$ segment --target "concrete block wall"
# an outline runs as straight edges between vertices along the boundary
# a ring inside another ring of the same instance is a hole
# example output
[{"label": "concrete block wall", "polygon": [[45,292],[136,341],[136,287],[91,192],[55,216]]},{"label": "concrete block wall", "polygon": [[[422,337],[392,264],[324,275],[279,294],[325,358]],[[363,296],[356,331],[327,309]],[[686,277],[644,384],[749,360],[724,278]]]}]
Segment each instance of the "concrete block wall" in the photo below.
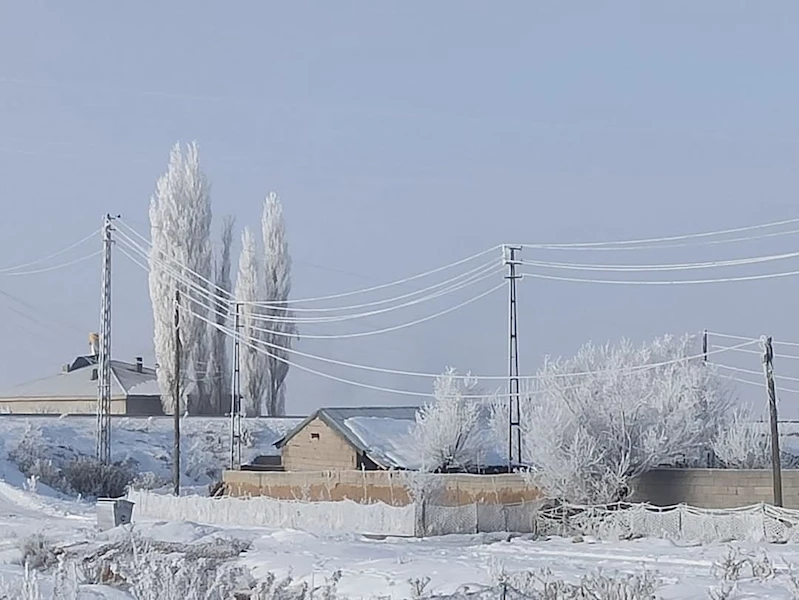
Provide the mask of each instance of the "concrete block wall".
[{"label": "concrete block wall", "polygon": [[[382,502],[395,506],[404,506],[411,503],[405,472],[398,471],[374,471],[335,470],[331,471],[258,472],[254,471],[224,471],[223,478],[226,493],[232,496],[265,496],[273,498],[318,501],[331,501],[352,500],[365,503]],[[445,506],[461,506],[475,503],[490,504],[513,504],[533,501],[541,498],[540,490],[527,484],[518,474],[485,475],[442,474],[436,476],[441,480],[442,492],[437,502]]]},{"label": "concrete block wall", "polygon": [[[701,508],[734,508],[756,504],[761,502],[773,503],[772,470],[698,469],[659,469],[645,474],[634,483],[634,493],[631,500],[638,502],[648,502],[655,505],[664,506],[682,503]],[[784,506],[788,508],[799,508],[799,470],[784,470],[782,474]]]}]

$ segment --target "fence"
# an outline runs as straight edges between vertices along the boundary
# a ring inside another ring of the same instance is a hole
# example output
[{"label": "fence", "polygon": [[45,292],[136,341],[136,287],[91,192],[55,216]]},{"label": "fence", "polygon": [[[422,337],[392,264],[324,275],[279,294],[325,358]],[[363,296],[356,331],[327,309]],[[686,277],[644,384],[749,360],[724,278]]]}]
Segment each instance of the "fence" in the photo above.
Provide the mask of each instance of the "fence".
[{"label": "fence", "polygon": [[413,536],[415,532],[415,509],[413,505],[397,507],[382,503],[364,504],[351,501],[329,502],[309,502],[277,500],[264,497],[242,498],[229,497],[215,498],[196,496],[168,496],[145,491],[130,491],[127,499],[135,503],[133,514],[134,521],[144,518],[175,521],[191,521],[209,524],[297,529],[323,533],[354,533],[384,535]]},{"label": "fence", "polygon": [[584,506],[566,505],[539,511],[536,517],[536,532],[540,535],[590,535],[598,538],[615,540],[648,537],[667,539],[678,544],[699,544],[738,541],[781,543],[799,540],[799,510],[774,507],[763,503],[747,507],[728,509],[700,509],[683,504],[669,507],[659,507],[647,504],[626,504],[588,507]]},{"label": "fence", "polygon": [[682,504],[669,507],[659,507],[647,504],[623,504],[603,506],[562,505],[546,509],[538,502],[505,505],[475,503],[459,506],[442,506],[431,503],[418,503],[405,506],[393,506],[380,502],[365,504],[347,500],[335,502],[309,502],[255,497],[251,498],[186,496],[176,497],[141,491],[131,491],[127,498],[135,503],[133,518],[200,522],[209,524],[299,529],[320,533],[351,533],[402,536],[428,536],[498,532],[533,533],[540,536],[593,536],[600,539],[617,540],[644,537],[667,539],[679,544],[699,544],[738,541],[781,543],[799,540],[799,510],[779,508],[764,504],[734,509],[701,509]]}]

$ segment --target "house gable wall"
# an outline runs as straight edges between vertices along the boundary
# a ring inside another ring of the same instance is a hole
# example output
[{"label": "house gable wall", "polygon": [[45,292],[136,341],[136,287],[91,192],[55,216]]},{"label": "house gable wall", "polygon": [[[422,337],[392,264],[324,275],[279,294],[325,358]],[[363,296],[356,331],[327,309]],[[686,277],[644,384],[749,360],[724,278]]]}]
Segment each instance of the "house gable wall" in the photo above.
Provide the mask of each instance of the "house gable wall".
[{"label": "house gable wall", "polygon": [[283,468],[287,471],[312,471],[346,469],[356,469],[358,465],[357,452],[341,435],[317,417],[311,421],[286,442],[282,449],[282,460]]}]

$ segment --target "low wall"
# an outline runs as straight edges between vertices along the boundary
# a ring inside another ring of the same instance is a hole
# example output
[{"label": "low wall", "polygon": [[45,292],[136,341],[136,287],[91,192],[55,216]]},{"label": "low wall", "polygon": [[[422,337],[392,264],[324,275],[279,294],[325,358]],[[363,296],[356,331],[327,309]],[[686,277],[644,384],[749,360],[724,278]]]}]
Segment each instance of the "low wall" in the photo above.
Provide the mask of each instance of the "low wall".
[{"label": "low wall", "polygon": [[[633,502],[646,502],[659,506],[668,506],[682,503],[701,508],[735,508],[748,506],[760,503],[773,503],[772,470],[700,469],[659,469],[642,475],[634,484]],[[782,473],[783,501],[785,508],[799,508],[799,470],[784,470]]]},{"label": "low wall", "polygon": [[[320,472],[276,472],[224,471],[223,478],[226,494],[236,497],[261,496],[286,500],[327,501],[351,500],[364,503],[381,502],[394,506],[406,506],[412,502],[407,487],[409,474],[399,471],[359,471],[341,470]],[[436,476],[442,488],[436,503],[445,506],[458,506],[474,504],[515,504],[535,501],[542,497],[540,490],[529,485],[517,474],[481,475],[457,474],[441,474]]]},{"label": "low wall", "polygon": [[188,521],[207,524],[297,529],[319,533],[350,533],[384,535],[413,536],[417,531],[415,506],[397,507],[379,503],[366,505],[349,501],[339,502],[310,502],[282,501],[264,497],[252,498],[213,498],[197,496],[173,496],[144,491],[130,491],[126,498],[134,503],[133,522],[151,519],[173,521]]}]

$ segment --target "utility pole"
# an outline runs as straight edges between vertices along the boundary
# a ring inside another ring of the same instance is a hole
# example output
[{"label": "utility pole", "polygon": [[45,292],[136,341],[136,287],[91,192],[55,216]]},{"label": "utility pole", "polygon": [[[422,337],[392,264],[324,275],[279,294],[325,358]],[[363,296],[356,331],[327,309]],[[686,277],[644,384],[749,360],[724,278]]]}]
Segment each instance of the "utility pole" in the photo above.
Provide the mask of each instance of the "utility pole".
[{"label": "utility pole", "polygon": [[110,443],[111,385],[111,309],[112,305],[111,296],[112,266],[112,222],[114,218],[110,214],[106,214],[103,221],[103,254],[101,296],[101,318],[97,362],[98,392],[96,412],[96,454],[97,460],[107,465],[110,461]]},{"label": "utility pole", "polygon": [[773,371],[773,357],[772,338],[768,337],[763,340],[763,348],[764,352],[763,363],[768,392],[769,402],[771,449],[773,480],[773,494],[775,506],[782,507],[783,503],[780,450],[777,406],[777,402]]},{"label": "utility pole", "polygon": [[181,416],[180,411],[180,402],[181,388],[180,384],[181,372],[181,349],[180,326],[180,290],[178,289],[175,296],[174,332],[175,338],[175,351],[174,355],[175,369],[174,390],[173,394],[174,404],[173,416],[174,428],[173,483],[175,496],[180,496],[180,420]]},{"label": "utility pole", "polygon": [[522,277],[515,268],[522,263],[517,257],[522,248],[518,246],[503,246],[503,261],[508,267],[509,271],[506,277],[509,283],[509,381],[508,389],[509,395],[508,418],[508,467],[510,472],[512,468],[514,457],[514,436],[516,440],[516,462],[520,465],[522,461],[522,448],[520,422],[520,385],[518,347],[517,290],[516,281]]},{"label": "utility pole", "polygon": [[231,470],[240,468],[241,464],[241,409],[240,405],[241,397],[240,391],[241,387],[240,368],[240,334],[239,336],[241,309],[241,304],[236,301],[234,311],[234,348],[231,393],[231,406],[230,410],[231,428],[230,467]]},{"label": "utility pole", "polygon": [[708,340],[708,330],[704,328],[703,332],[702,343],[703,363],[706,365],[708,361],[708,347],[709,349]]}]

